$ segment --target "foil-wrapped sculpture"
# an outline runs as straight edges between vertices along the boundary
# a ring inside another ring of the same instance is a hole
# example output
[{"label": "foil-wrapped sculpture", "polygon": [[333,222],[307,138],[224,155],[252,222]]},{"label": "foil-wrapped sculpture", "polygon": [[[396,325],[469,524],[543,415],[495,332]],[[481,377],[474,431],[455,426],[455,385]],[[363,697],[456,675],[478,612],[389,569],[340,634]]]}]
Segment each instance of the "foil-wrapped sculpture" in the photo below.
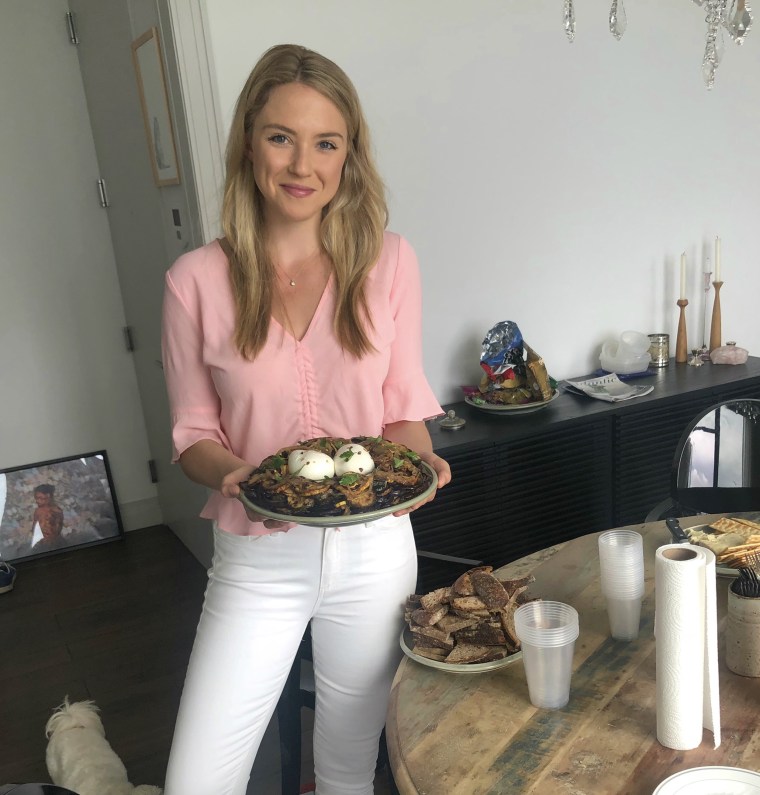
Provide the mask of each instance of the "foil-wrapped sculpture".
[{"label": "foil-wrapped sculpture", "polygon": [[489,403],[511,405],[546,401],[552,397],[554,390],[542,358],[524,341],[521,331],[515,322],[507,320],[498,323],[489,330],[483,340],[480,362],[483,373],[479,388],[465,388],[465,392],[472,396],[476,395]]}]

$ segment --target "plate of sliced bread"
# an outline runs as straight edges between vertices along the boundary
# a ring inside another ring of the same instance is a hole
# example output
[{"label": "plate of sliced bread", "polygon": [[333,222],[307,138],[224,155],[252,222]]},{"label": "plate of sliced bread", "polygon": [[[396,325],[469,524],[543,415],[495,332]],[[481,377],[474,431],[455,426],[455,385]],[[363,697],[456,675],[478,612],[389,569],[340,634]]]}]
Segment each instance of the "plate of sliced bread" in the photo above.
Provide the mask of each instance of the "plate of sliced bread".
[{"label": "plate of sliced bread", "polygon": [[496,670],[522,659],[519,640],[514,630],[514,613],[519,605],[529,600],[527,589],[534,580],[533,576],[517,579],[500,579],[494,572],[493,567],[485,565],[473,568],[461,575],[451,586],[443,587],[422,595],[412,595],[407,600],[405,615],[406,625],[399,642],[405,655],[423,665],[452,673],[477,673]]}]

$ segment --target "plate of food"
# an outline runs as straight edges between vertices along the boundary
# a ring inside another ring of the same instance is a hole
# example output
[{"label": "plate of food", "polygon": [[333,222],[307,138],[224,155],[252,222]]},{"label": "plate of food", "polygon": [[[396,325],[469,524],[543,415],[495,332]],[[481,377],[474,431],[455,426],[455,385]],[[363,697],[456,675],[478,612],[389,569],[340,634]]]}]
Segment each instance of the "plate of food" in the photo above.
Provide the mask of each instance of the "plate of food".
[{"label": "plate of food", "polygon": [[473,674],[496,670],[512,664],[523,658],[514,627],[514,613],[518,606],[527,600],[526,591],[534,577],[510,580],[500,579],[495,575],[491,566],[478,566],[464,573],[449,587],[440,588],[423,595],[411,595],[407,601],[405,615],[406,625],[400,639],[401,649],[407,657],[425,666],[451,673]]},{"label": "plate of food", "polygon": [[262,461],[241,484],[240,499],[247,508],[268,518],[310,526],[333,527],[369,522],[397,511],[406,509],[427,498],[437,487],[437,474],[418,454],[405,446],[379,437],[356,436],[351,438],[333,437],[319,437],[282,448]]},{"label": "plate of food", "polygon": [[465,401],[467,404],[484,411],[509,414],[531,414],[545,408],[559,396],[559,391],[555,389],[549,399],[542,401],[534,401],[523,403],[508,404],[508,403],[489,402],[486,398],[475,395],[465,395]]},{"label": "plate of food", "polygon": [[716,555],[716,573],[721,576],[736,577],[739,573],[739,568],[756,566],[760,555],[760,523],[744,518],[721,517],[710,524],[696,525],[683,531],[688,538],[689,543],[709,548]]}]

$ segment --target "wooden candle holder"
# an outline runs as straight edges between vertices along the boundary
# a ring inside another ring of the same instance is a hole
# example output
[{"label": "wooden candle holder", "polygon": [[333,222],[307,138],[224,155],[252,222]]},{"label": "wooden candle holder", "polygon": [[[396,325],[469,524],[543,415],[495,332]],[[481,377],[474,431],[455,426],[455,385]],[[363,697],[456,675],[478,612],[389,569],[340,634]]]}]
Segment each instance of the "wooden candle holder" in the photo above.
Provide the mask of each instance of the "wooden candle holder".
[{"label": "wooden candle holder", "polygon": [[721,336],[722,338],[721,323],[720,290],[724,282],[720,281],[714,281],[713,284],[715,290],[714,305],[713,303],[709,348],[710,352],[721,346]]},{"label": "wooden candle holder", "polygon": [[680,309],[680,314],[679,318],[676,345],[676,352],[675,359],[676,363],[686,363],[688,358],[687,353],[687,336],[685,316],[685,308],[688,304],[688,299],[679,299],[676,304]]}]

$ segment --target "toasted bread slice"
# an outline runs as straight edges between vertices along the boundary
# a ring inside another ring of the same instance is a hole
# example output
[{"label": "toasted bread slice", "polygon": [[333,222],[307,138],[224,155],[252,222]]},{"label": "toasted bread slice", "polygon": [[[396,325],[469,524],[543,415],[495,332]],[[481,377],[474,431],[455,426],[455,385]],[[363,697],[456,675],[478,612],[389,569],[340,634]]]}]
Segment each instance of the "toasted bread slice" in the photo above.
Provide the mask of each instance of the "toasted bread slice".
[{"label": "toasted bread slice", "polygon": [[464,643],[456,645],[444,660],[448,663],[480,663],[502,658],[507,656],[507,650],[502,647],[497,647]]},{"label": "toasted bread slice", "polygon": [[415,643],[427,647],[444,649],[449,651],[454,648],[455,642],[453,637],[446,635],[442,638],[430,636],[420,629],[413,627],[411,631],[414,639]]},{"label": "toasted bread slice", "polygon": [[411,613],[411,620],[415,623],[422,626],[431,626],[433,625],[448,612],[448,605],[440,605],[432,610],[426,610],[422,608],[415,610]]},{"label": "toasted bread slice", "polygon": [[459,630],[477,625],[482,618],[469,613],[464,617],[449,613],[444,616],[436,623],[435,627],[441,630],[449,633],[453,633]]},{"label": "toasted bread slice", "polygon": [[476,594],[475,589],[470,576],[475,572],[484,572],[489,573],[493,572],[493,567],[487,565],[474,568],[469,570],[460,576],[454,583],[452,587],[454,594],[462,596],[471,596]]},{"label": "toasted bread slice", "polygon": [[490,610],[497,610],[505,605],[509,599],[509,595],[502,584],[494,577],[492,573],[482,572],[473,572],[471,576],[472,583],[477,595],[481,598],[485,605]]},{"label": "toasted bread slice", "polygon": [[507,592],[511,596],[514,591],[520,589],[524,590],[535,581],[535,576],[532,574],[521,578],[509,579],[497,578]]},{"label": "toasted bread slice", "polygon": [[420,598],[421,607],[425,609],[430,610],[443,603],[449,603],[452,593],[451,587],[443,587],[435,590],[424,595]]},{"label": "toasted bread slice", "polygon": [[459,611],[467,612],[478,611],[484,611],[488,612],[488,608],[481,598],[475,595],[471,596],[456,597],[452,599],[451,607]]},{"label": "toasted bread slice", "polygon": [[434,648],[417,645],[415,645],[412,650],[416,654],[423,657],[444,662],[449,653],[446,649]]},{"label": "toasted bread slice", "polygon": [[463,629],[453,633],[457,643],[468,643],[478,645],[506,646],[507,641],[502,627],[489,622],[483,622],[477,626]]}]

